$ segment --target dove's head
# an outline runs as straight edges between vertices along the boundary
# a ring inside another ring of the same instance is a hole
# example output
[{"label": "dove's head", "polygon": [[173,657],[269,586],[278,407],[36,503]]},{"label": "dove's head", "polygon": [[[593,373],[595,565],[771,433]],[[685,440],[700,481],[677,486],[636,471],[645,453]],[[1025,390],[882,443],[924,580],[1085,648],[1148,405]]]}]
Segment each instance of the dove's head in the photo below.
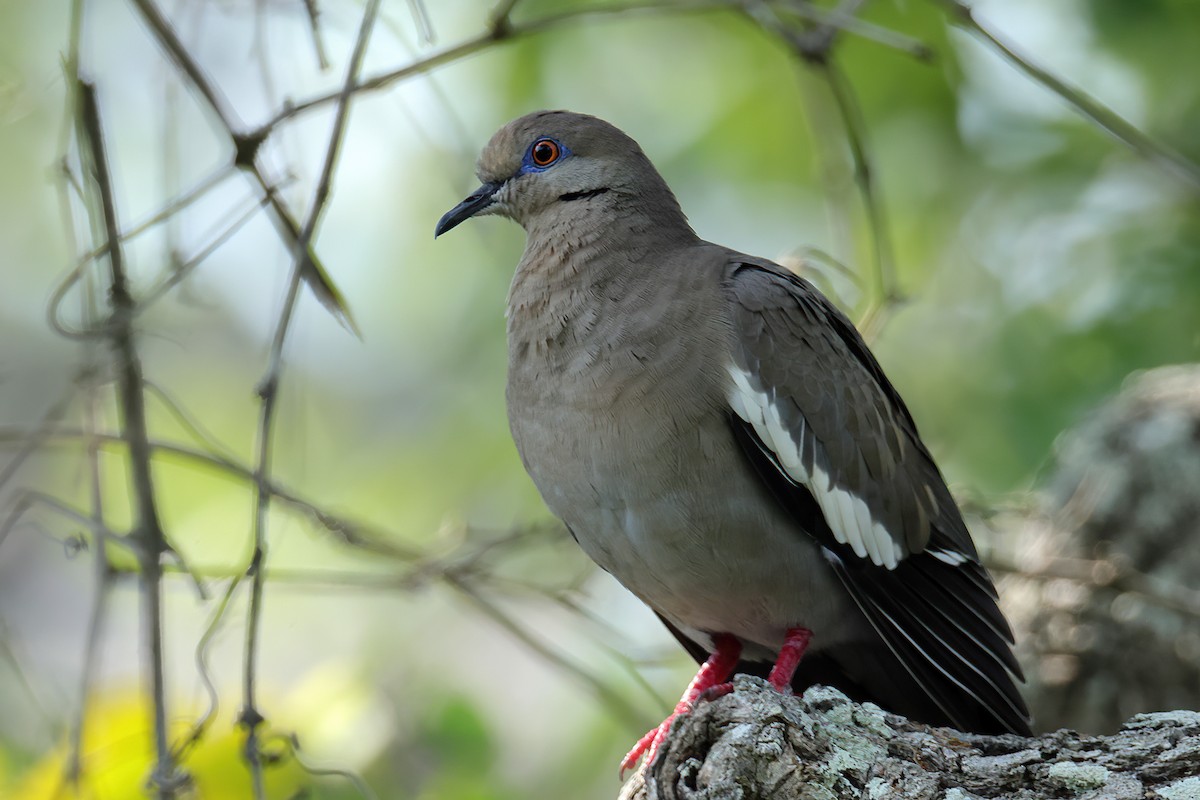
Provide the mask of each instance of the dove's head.
[{"label": "dove's head", "polygon": [[632,213],[686,223],[673,195],[636,141],[611,124],[592,116],[565,111],[539,111],[511,121],[494,134],[482,152],[475,171],[483,184],[441,218],[434,233],[438,236],[471,217],[494,214],[509,217],[528,229],[544,224],[596,221],[600,225],[607,219]]}]

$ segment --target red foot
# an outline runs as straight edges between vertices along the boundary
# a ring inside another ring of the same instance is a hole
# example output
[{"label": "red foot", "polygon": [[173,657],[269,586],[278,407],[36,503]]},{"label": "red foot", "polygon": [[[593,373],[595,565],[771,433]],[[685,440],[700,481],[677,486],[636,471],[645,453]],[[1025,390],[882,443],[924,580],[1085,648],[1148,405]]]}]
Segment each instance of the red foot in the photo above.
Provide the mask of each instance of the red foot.
[{"label": "red foot", "polygon": [[[716,650],[700,668],[670,716],[656,728],[646,733],[620,762],[620,775],[623,781],[625,772],[633,767],[644,754],[648,763],[653,761],[675,718],[691,711],[698,700],[713,700],[733,691],[733,684],[727,682],[740,658],[741,643],[729,634],[720,634],[713,637]],[[770,685],[778,691],[789,692],[792,678],[812,638],[812,633],[808,628],[794,627],[786,630],[784,643],[768,678]]]},{"label": "red foot", "polygon": [[703,692],[698,699],[705,702],[710,702],[731,693],[734,687],[732,682],[725,682],[711,687]]},{"label": "red foot", "polygon": [[741,643],[729,634],[719,634],[712,637],[716,650],[700,668],[672,712],[664,722],[644,735],[621,761],[620,772],[622,780],[626,771],[634,766],[644,754],[648,763],[652,762],[668,732],[672,721],[679,715],[690,712],[697,700],[708,691],[725,683],[730,677],[740,658]]},{"label": "red foot", "polygon": [[809,629],[801,627],[794,627],[787,630],[785,636],[785,640],[773,668],[768,677],[768,681],[771,686],[781,692],[790,691],[791,680],[812,638],[812,633]]}]

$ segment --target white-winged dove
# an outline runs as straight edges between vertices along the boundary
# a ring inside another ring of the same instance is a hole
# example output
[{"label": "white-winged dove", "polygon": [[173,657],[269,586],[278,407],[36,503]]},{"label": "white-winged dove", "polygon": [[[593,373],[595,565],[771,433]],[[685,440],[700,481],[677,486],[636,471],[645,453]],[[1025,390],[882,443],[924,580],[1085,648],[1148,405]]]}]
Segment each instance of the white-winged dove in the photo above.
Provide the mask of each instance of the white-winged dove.
[{"label": "white-winged dove", "polygon": [[[916,720],[981,733],[1029,733],[1029,716],[1015,681],[1024,679],[1009,646],[1013,637],[958,509],[903,402],[851,322],[807,281],[771,262],[704,241],[692,230],[668,186],[633,139],[603,120],[562,110],[529,114],[502,127],[485,147],[476,168],[483,185],[438,221],[437,235],[473,216],[500,214],[524,226],[528,239],[508,296],[508,413],[522,461],[551,511],[562,520],[587,554],[656,612],[683,646],[703,665],[675,711],[683,714],[703,693],[720,693],[734,670],[761,673],[780,691],[822,683]],[[658,748],[670,719],[635,746],[623,766]]]}]

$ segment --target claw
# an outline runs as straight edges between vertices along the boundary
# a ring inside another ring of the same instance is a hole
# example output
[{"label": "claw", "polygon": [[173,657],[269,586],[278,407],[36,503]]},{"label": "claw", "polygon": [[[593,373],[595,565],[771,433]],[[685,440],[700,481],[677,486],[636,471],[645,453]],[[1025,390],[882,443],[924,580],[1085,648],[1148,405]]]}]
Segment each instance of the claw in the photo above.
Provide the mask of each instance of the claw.
[{"label": "claw", "polygon": [[626,771],[632,768],[644,754],[647,764],[652,763],[668,733],[670,725],[677,716],[690,712],[697,701],[707,691],[725,683],[731,675],[739,660],[742,648],[739,640],[729,634],[717,634],[712,637],[716,650],[700,668],[672,712],[662,724],[644,735],[621,761],[620,772],[622,780]]},{"label": "claw", "polygon": [[[626,772],[634,767],[644,755],[648,764],[653,762],[667,736],[671,724],[676,717],[690,712],[697,702],[714,700],[732,692],[733,684],[728,681],[738,663],[742,649],[740,641],[727,633],[712,636],[716,652],[712,653],[698,671],[672,713],[657,727],[647,732],[624,757],[620,764],[620,777],[623,782]],[[794,627],[786,631],[784,643],[768,678],[770,685],[780,692],[790,692],[791,681],[813,635],[808,628]]]},{"label": "claw", "polygon": [[662,742],[665,738],[670,725],[676,715],[672,714],[667,720],[641,737],[633,747],[623,758],[620,764],[619,777],[623,783],[627,771],[634,768],[643,755],[647,755],[647,764],[653,761]]},{"label": "claw", "polygon": [[697,701],[711,702],[733,692],[734,687],[732,682],[725,682],[710,687],[702,692]]}]

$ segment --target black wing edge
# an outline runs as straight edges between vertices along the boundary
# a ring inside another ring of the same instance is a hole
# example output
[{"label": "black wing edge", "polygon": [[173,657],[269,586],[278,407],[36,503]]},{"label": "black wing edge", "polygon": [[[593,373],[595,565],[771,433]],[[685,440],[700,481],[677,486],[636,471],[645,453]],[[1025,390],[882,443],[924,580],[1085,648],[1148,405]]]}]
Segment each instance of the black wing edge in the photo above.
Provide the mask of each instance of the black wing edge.
[{"label": "black wing edge", "polygon": [[[994,587],[981,565],[969,560],[960,565],[950,565],[927,553],[912,554],[891,571],[858,558],[849,548],[837,542],[809,489],[791,480],[750,425],[731,413],[728,421],[745,457],[779,502],[803,530],[825,548],[835,572],[884,643],[940,713],[925,713],[924,722],[949,725],[968,732],[1031,734],[1029,713],[1015,682],[1024,678],[1011,649],[1012,633],[997,603]],[[883,707],[899,711],[905,705],[867,697]],[[855,697],[835,679],[831,684]]]}]

